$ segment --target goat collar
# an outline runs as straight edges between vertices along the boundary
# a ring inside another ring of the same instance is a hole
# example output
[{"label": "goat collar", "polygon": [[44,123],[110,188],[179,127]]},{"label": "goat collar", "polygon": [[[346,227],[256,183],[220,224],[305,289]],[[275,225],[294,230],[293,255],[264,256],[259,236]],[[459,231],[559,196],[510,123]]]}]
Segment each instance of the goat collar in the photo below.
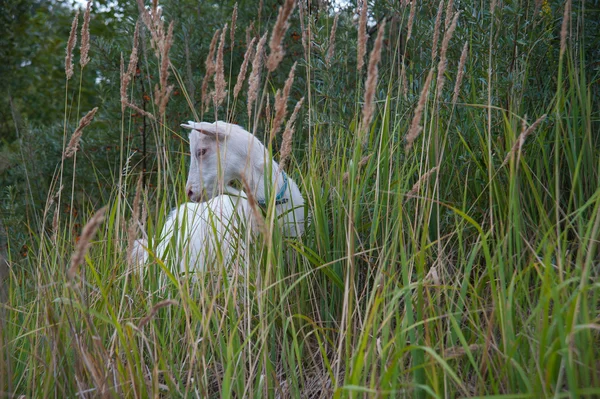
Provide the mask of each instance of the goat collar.
[{"label": "goat collar", "polygon": [[[288,202],[288,198],[284,198],[288,187],[288,178],[287,174],[283,171],[282,172],[283,184],[279,191],[278,192],[275,199],[275,205],[279,205],[284,204]],[[257,201],[259,205],[260,206],[264,208],[267,206],[267,199],[263,199],[265,200],[259,200]]]}]

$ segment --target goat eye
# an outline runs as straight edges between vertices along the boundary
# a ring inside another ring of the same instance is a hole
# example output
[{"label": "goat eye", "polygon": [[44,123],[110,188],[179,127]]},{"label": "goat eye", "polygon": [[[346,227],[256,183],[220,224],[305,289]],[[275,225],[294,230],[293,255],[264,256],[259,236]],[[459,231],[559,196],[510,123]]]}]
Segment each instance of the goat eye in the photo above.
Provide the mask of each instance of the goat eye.
[{"label": "goat eye", "polygon": [[205,148],[201,149],[199,149],[196,154],[196,155],[198,158],[205,155],[207,151],[207,149]]}]

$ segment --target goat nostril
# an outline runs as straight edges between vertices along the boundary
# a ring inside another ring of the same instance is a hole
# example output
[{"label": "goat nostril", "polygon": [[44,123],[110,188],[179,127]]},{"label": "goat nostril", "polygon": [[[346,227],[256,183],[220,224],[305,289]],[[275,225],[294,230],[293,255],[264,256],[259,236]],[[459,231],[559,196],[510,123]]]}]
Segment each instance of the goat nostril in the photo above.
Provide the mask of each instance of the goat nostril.
[{"label": "goat nostril", "polygon": [[187,195],[189,199],[191,199],[194,193],[192,193],[194,192],[190,189],[187,190]]}]

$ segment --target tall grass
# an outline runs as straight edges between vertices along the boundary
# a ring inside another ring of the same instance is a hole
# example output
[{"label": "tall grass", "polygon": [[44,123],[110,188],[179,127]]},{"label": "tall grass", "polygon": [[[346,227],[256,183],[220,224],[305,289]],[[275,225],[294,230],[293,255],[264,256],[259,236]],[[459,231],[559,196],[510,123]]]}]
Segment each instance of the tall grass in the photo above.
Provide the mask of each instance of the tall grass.
[{"label": "tall grass", "polygon": [[[106,212],[82,264],[67,273],[76,244],[68,221],[61,221],[55,239],[45,228],[33,231],[35,254],[11,268],[6,284],[8,301],[2,305],[0,389],[7,396],[60,397],[496,397],[508,398],[593,397],[600,395],[600,288],[598,281],[600,222],[600,150],[598,140],[598,101],[583,53],[575,50],[584,38],[571,35],[557,65],[554,96],[533,115],[524,116],[522,89],[536,71],[526,58],[514,75],[508,108],[494,98],[496,79],[492,71],[476,71],[478,54],[464,50],[465,79],[456,101],[450,101],[456,89],[443,79],[460,75],[457,59],[448,58],[446,73],[431,79],[446,63],[446,48],[441,49],[439,62],[421,70],[404,57],[410,44],[391,34],[386,36],[385,61],[380,67],[373,124],[362,120],[364,78],[349,61],[327,56],[335,67],[344,68],[342,75],[355,73],[355,96],[332,97],[325,89],[329,65],[317,62],[317,53],[299,63],[307,78],[301,91],[307,102],[303,126],[308,135],[297,132],[287,170],[303,191],[311,218],[303,238],[284,238],[274,226],[272,205],[265,212],[265,228],[254,241],[245,236],[249,256],[234,258],[235,265],[225,265],[218,259],[193,279],[178,276],[162,259],[152,259],[143,278],[129,268],[127,258],[128,222],[133,213],[136,176],[128,165],[126,143]],[[156,145],[156,186],[141,193],[141,226],[156,240],[170,208],[185,201],[186,145],[183,141],[176,156],[167,153],[164,145],[173,133],[160,109],[168,89],[162,69],[160,99],[152,113],[157,119],[151,122]],[[257,93],[247,130],[270,132],[276,113],[264,114],[268,98],[273,103],[271,74],[263,70],[252,84]],[[209,120],[246,112],[246,105],[229,96],[223,106],[189,110]],[[331,33],[301,11],[309,35],[308,42],[326,40]],[[169,50],[159,45],[169,34],[145,16],[163,66]],[[397,25],[420,24],[414,1],[402,9]],[[441,36],[444,47],[463,48],[464,39]],[[496,60],[490,35],[484,60],[493,66]],[[187,96],[183,80],[174,64],[171,79]],[[123,112],[122,145],[129,129],[130,113]],[[402,73],[411,83],[405,100]],[[547,118],[529,131],[530,123],[545,114]],[[452,28],[452,17],[447,14],[444,35]],[[350,109],[350,118],[341,117],[338,109]],[[230,273],[232,266],[242,266],[244,273]],[[275,153],[277,140],[265,139]],[[584,13],[571,15],[583,24]],[[336,53],[346,45],[338,39]]]}]

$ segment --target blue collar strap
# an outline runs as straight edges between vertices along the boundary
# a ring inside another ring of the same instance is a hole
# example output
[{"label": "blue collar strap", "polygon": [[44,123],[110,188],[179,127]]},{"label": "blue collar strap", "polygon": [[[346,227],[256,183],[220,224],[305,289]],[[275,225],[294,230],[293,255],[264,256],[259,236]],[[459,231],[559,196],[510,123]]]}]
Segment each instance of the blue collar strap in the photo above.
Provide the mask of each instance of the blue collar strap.
[{"label": "blue collar strap", "polygon": [[[282,170],[283,184],[277,195],[275,199],[275,204],[278,205],[284,204],[288,202],[288,199],[284,197],[286,193],[288,186],[288,178],[287,174],[283,171]],[[265,207],[267,206],[267,201],[266,199],[264,200],[259,200],[257,201],[260,207]]]}]

